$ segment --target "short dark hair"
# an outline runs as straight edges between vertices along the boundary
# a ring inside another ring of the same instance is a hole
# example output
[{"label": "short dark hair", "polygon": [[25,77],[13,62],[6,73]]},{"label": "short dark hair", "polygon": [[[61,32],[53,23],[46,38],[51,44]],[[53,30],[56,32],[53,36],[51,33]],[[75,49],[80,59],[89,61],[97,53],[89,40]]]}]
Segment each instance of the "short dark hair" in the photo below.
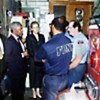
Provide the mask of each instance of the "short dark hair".
[{"label": "short dark hair", "polygon": [[51,25],[55,25],[54,26],[56,29],[62,31],[63,33],[65,29],[64,25],[64,21],[62,21],[60,17],[57,17],[52,20]]},{"label": "short dark hair", "polygon": [[69,22],[67,21],[65,16],[60,16],[60,17],[64,23],[65,26],[63,27],[67,27],[69,24]]},{"label": "short dark hair", "polygon": [[34,24],[37,24],[39,28],[39,23],[37,21],[33,21],[30,26],[32,28],[33,23]]},{"label": "short dark hair", "polygon": [[75,20],[71,20],[70,22],[74,22],[73,26],[74,28],[78,27],[78,30],[79,32],[82,31],[81,25],[80,25],[79,21]]}]

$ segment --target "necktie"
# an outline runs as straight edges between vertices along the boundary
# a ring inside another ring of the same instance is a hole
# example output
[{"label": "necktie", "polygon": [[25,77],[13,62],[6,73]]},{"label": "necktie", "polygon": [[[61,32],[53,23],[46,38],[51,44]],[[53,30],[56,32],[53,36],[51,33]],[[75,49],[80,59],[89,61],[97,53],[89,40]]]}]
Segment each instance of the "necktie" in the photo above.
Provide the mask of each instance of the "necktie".
[{"label": "necktie", "polygon": [[20,43],[20,38],[17,38],[17,42]]},{"label": "necktie", "polygon": [[23,51],[22,48],[20,41],[20,38],[17,38],[17,40],[18,44],[21,49],[21,51]]},{"label": "necktie", "polygon": [[24,50],[25,52],[25,48],[23,44],[20,39],[19,37],[17,40],[23,52]]}]

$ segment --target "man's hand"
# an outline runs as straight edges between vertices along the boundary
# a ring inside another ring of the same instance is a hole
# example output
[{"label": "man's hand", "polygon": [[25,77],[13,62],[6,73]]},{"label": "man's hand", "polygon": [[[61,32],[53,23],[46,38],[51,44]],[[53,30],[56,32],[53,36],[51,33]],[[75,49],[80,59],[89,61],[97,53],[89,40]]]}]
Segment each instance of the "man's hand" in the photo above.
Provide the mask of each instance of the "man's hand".
[{"label": "man's hand", "polygon": [[29,56],[29,55],[27,51],[25,51],[21,53],[23,59],[25,57],[28,58]]},{"label": "man's hand", "polygon": [[77,55],[70,65],[69,70],[74,68],[78,66],[78,63],[79,65],[83,57],[82,53],[81,55],[80,53],[79,55]]},{"label": "man's hand", "polygon": [[42,59],[42,62],[45,63],[45,59]]}]

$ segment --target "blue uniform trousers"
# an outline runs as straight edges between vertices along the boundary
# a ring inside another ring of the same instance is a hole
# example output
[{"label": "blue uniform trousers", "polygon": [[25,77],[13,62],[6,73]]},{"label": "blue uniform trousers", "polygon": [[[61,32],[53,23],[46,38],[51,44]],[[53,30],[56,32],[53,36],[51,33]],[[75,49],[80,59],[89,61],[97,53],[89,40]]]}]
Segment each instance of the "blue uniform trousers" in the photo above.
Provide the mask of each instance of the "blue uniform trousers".
[{"label": "blue uniform trousers", "polygon": [[56,100],[56,99],[58,92],[66,88],[67,87],[67,83],[68,79],[67,74],[65,75],[59,75],[55,76],[51,75],[53,76],[47,75],[45,75],[43,81],[43,93],[44,91],[43,96],[43,100]]},{"label": "blue uniform trousers", "polygon": [[68,87],[70,88],[71,87],[73,83],[77,83],[77,82],[81,81],[86,71],[86,63],[82,64],[80,64],[76,67],[72,69],[68,72]]}]

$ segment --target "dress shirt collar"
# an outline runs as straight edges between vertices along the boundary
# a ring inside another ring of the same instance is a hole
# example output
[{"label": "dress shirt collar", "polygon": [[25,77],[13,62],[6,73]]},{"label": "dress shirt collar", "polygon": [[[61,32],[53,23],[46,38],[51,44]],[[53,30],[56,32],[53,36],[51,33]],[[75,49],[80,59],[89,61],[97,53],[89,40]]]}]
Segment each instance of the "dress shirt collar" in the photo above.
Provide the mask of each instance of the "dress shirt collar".
[{"label": "dress shirt collar", "polygon": [[18,43],[18,39],[19,37],[14,34],[11,34],[15,39]]},{"label": "dress shirt collar", "polygon": [[32,34],[35,36],[35,37],[38,42],[39,40],[38,32],[37,34],[35,33]]}]

